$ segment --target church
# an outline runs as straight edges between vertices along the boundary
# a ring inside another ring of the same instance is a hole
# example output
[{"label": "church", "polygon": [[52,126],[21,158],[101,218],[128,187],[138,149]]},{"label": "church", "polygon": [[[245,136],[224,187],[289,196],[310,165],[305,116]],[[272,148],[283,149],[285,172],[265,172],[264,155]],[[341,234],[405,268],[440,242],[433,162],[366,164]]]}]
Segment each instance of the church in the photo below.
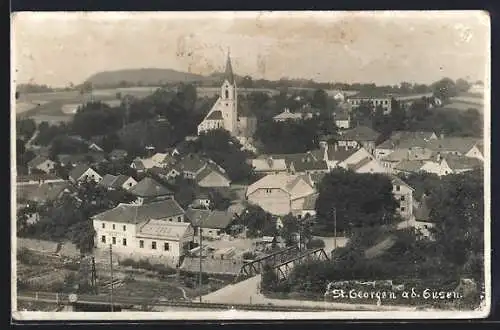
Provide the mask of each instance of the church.
[{"label": "church", "polygon": [[204,132],[215,129],[224,129],[230,132],[231,135],[240,139],[238,140],[251,138],[256,128],[256,118],[247,111],[244,111],[243,106],[238,104],[238,92],[233,72],[230,55],[228,53],[224,75],[219,97],[201,123],[197,126],[198,135]]}]

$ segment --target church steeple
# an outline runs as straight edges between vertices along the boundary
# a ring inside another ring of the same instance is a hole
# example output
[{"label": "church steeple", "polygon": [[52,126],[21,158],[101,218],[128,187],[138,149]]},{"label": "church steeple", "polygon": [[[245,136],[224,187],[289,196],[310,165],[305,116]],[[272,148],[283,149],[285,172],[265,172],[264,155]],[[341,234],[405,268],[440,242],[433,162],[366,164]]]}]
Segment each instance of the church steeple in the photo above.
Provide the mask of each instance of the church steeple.
[{"label": "church steeple", "polygon": [[224,79],[229,80],[227,81],[231,84],[234,84],[234,78],[231,61],[230,55],[230,51],[228,50],[226,65],[224,77]]}]

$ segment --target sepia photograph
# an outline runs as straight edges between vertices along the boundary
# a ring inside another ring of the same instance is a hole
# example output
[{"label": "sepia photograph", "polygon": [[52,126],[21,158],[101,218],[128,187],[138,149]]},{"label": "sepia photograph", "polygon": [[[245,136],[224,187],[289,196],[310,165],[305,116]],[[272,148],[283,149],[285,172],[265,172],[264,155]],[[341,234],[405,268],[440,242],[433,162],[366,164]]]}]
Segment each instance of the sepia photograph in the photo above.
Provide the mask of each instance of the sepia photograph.
[{"label": "sepia photograph", "polygon": [[484,11],[370,11],[222,12],[19,12],[11,14],[11,295],[13,320],[82,320],[395,319],[460,319],[488,317],[491,306],[490,220],[490,16]]}]

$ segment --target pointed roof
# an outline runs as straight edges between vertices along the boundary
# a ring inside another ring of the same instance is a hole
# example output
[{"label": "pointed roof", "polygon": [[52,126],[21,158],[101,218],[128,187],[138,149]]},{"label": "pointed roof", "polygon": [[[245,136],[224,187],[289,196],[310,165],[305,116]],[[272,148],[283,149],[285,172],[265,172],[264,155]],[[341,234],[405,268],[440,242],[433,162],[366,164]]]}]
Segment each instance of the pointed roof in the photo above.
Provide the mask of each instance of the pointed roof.
[{"label": "pointed roof", "polygon": [[135,185],[130,191],[134,195],[140,197],[155,197],[169,195],[174,194],[170,190],[159,183],[153,179],[149,177],[145,177],[145,178]]},{"label": "pointed roof", "polygon": [[230,56],[230,52],[228,50],[228,53],[225,70],[224,77],[224,79],[228,80],[229,83],[234,84],[234,76],[232,68],[231,60]]}]

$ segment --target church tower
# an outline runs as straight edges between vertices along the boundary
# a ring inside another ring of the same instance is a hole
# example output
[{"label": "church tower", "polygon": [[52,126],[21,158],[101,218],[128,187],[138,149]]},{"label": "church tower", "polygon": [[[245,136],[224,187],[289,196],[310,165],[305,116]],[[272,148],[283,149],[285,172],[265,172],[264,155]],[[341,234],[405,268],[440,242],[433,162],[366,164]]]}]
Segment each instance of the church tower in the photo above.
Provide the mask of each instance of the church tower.
[{"label": "church tower", "polygon": [[224,124],[224,128],[230,132],[233,136],[237,134],[237,122],[238,118],[237,109],[237,88],[233,73],[230,55],[229,50],[228,52],[223,82],[221,87],[220,106],[223,116]]}]

